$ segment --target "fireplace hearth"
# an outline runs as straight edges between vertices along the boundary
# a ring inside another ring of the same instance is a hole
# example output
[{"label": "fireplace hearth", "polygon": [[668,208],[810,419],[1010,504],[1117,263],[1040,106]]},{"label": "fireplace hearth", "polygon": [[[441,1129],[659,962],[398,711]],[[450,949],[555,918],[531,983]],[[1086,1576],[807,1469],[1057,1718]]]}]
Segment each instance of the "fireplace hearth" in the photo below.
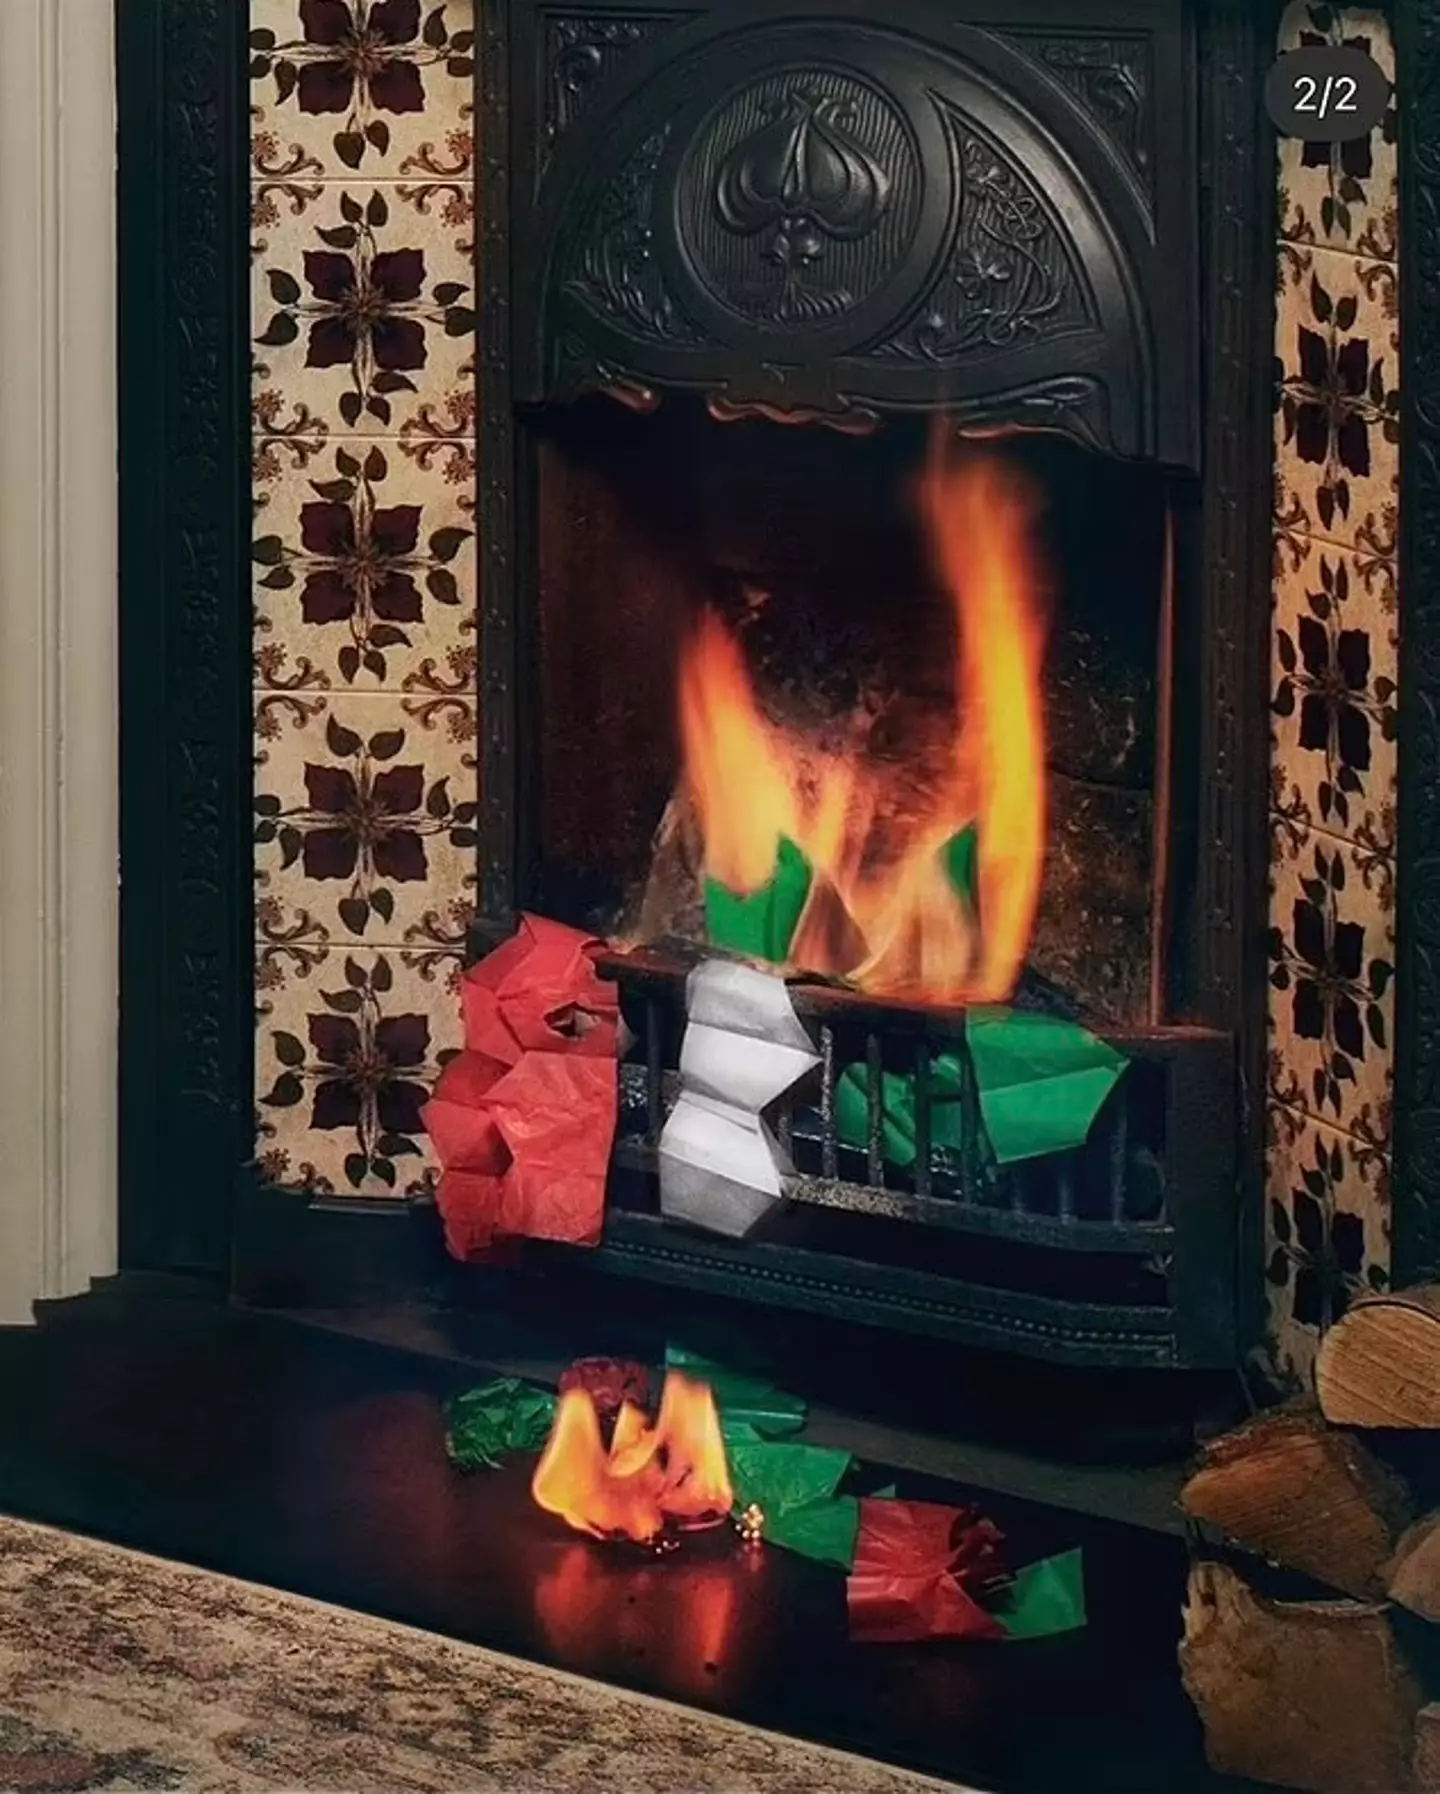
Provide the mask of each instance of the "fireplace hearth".
[{"label": "fireplace hearth", "polygon": [[[1250,1103],[1262,1066],[1266,650],[1264,622],[1270,279],[1260,90],[1274,25],[1230,0],[878,8],[853,0],[573,11],[529,1],[491,18],[478,95],[490,166],[481,239],[482,900],[477,952],[528,908],[606,935],[631,1034],[601,1267],[636,1277],[1089,1365],[1225,1368],[1241,1361],[1259,1322],[1258,1137]],[[813,883],[791,961],[796,1009],[820,1045],[822,1073],[773,1117],[798,1171],[781,1223],[739,1244],[686,1232],[658,1214],[654,1152],[674,1090],[687,964],[707,948],[706,897],[721,859],[765,865],[773,842],[735,843],[742,812],[814,816],[838,762],[848,829],[875,765],[892,774],[841,874],[807,835]],[[979,915],[1003,914],[984,855],[1007,827],[984,797],[1031,750],[1040,875],[1013,972],[994,989],[924,938],[897,962],[875,939],[912,941],[874,867],[903,884],[924,827],[965,813],[931,801],[936,721],[985,710],[995,707],[977,820]],[[933,1065],[968,1065],[965,1004],[981,995],[1080,1023],[1122,1056],[1126,1073],[1080,1147],[1014,1165],[993,1162],[973,1099],[945,1144],[930,1138]],[[967,674],[988,649],[974,623],[977,518],[966,523],[954,579],[914,500],[937,456],[1000,465],[1038,495],[1030,599],[1045,636],[1034,679],[1035,739]],[[676,713],[707,629],[744,680],[743,704]],[[920,1149],[906,1168],[881,1151],[881,1080],[913,1079]],[[836,1128],[836,1088],[848,1065],[864,1083],[865,1138]],[[736,761],[740,711],[769,754]],[[705,729],[733,758],[696,768]],[[695,796],[730,787],[730,816]]]}]

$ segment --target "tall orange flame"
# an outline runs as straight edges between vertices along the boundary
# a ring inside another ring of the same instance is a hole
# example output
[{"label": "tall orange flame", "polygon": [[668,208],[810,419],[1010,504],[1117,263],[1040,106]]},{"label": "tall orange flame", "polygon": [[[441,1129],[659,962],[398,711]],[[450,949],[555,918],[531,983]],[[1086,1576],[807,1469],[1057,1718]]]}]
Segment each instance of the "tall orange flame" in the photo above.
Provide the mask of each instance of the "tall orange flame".
[{"label": "tall orange flame", "polygon": [[[791,945],[789,969],[846,976],[862,990],[907,1001],[992,1002],[1008,998],[1023,968],[1040,894],[1046,833],[1045,748],[1041,688],[1044,636],[1032,493],[1016,469],[992,454],[951,455],[938,437],[921,484],[920,514],[935,570],[953,609],[956,641],[954,726],[938,764],[901,766],[856,752],[828,750],[774,723],[761,709],[738,641],[714,612],[703,612],[682,651],[678,685],[684,779],[702,832],[704,875],[740,895],[754,894],[773,876],[781,836],[798,846],[813,872],[811,889]],[[968,901],[952,880],[946,853],[957,835],[974,826],[977,870]]]},{"label": "tall orange flame", "polygon": [[670,1370],[653,1426],[633,1403],[621,1406],[607,1450],[594,1400],[587,1390],[575,1387],[560,1396],[551,1433],[533,1476],[532,1493],[539,1506],[562,1517],[573,1528],[604,1538],[626,1537],[643,1544],[653,1541],[669,1527],[693,1529],[723,1522],[734,1502],[727,1458],[712,1391],[708,1385]]}]

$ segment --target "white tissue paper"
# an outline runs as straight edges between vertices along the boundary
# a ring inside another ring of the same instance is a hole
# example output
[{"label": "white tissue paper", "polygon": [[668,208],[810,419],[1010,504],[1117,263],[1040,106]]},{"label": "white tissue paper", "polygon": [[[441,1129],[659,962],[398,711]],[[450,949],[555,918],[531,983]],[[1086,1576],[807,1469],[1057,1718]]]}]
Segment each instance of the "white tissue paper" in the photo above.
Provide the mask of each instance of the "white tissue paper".
[{"label": "white tissue paper", "polygon": [[756,968],[720,959],[697,965],[687,981],[687,1023],[680,1056],[681,1093],[662,1133],[659,1149],[661,1207],[663,1215],[732,1238],[743,1238],[784,1200],[784,1180],[794,1168],[761,1117],[761,1110],[792,1086],[820,1060],[795,1012],[784,980]]}]

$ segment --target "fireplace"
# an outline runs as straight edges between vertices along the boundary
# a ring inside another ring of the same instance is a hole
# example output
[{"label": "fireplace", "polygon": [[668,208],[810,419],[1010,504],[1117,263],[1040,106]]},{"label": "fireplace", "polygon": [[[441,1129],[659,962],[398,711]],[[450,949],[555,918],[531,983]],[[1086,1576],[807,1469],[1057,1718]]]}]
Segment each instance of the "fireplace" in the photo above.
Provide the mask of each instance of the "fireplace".
[{"label": "fireplace", "polygon": [[[482,899],[477,950],[529,908],[606,935],[630,1033],[606,1232],[593,1269],[1091,1365],[1216,1368],[1239,1362],[1257,1325],[1259,1145],[1251,1103],[1262,1054],[1270,237],[1258,98],[1274,24],[1227,0],[1102,0],[1082,7],[722,1],[681,11],[528,3],[489,16],[478,95],[487,148],[481,235]],[[658,1214],[654,1153],[674,1092],[687,966],[717,945],[715,890],[753,903],[780,847],[799,850],[808,882],[783,961],[822,1067],[772,1118],[797,1170],[779,1224],[738,1243],[687,1232]],[[1125,1071],[1081,1136],[1043,1154],[998,1152],[976,1104],[977,1004],[1082,1026]],[[916,1140],[903,1164],[884,1146],[887,1079],[906,1081]]]}]

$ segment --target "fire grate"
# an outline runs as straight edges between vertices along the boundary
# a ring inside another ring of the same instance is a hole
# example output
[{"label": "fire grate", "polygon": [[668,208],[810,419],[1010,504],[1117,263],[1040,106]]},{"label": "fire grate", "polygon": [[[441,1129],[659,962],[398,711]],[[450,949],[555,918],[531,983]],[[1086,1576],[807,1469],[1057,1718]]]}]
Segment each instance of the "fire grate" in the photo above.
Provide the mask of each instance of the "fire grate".
[{"label": "fire grate", "polygon": [[[1233,1041],[1199,1027],[1112,1031],[1103,1036],[1130,1062],[1080,1148],[1005,1166],[996,1164],[981,1116],[963,1010],[911,1010],[820,985],[793,985],[791,1002],[821,1054],[816,1073],[779,1102],[769,1118],[797,1168],[779,1222],[741,1245],[717,1242],[659,1220],[657,1144],[679,1088],[678,1059],[685,1022],[685,964],[645,950],[603,956],[600,969],[616,980],[632,1042],[623,1065],[608,1241],[641,1258],[663,1247],[665,1279],[713,1287],[717,1258],[730,1265],[734,1291],[804,1307],[807,1275],[874,1307],[873,1320],[916,1326],[893,1297],[919,1298],[928,1329],[981,1340],[1003,1325],[1011,1345],[1026,1343],[1012,1322],[1017,1310],[1035,1313],[1034,1351],[1095,1362],[1158,1362],[1199,1367],[1234,1361],[1236,1204],[1230,1130],[1216,1125],[1233,1107]],[[908,1169],[888,1161],[883,1130],[883,1077],[898,1071],[913,1079],[916,1158]],[[863,1146],[846,1143],[837,1116],[837,1085],[852,1065],[864,1084],[866,1123]],[[940,1103],[959,1107],[958,1148],[936,1143],[934,1120]],[[942,1054],[962,1075],[938,1093],[934,1067]],[[767,1268],[782,1264],[799,1281],[776,1280]],[[746,1290],[746,1265],[765,1272]]]}]

